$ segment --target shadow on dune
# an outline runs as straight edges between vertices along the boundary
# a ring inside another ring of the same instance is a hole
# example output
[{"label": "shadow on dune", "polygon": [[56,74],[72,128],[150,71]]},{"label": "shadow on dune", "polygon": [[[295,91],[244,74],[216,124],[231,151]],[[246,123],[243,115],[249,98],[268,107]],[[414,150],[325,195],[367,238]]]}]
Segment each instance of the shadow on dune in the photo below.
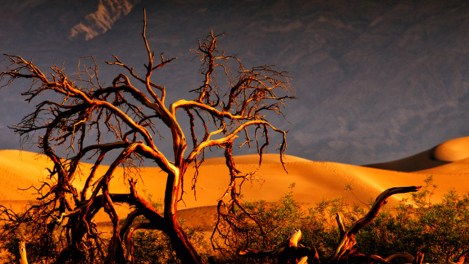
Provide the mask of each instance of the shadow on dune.
[{"label": "shadow on dune", "polygon": [[416,154],[412,156],[397,160],[388,162],[374,164],[364,165],[366,167],[405,172],[413,172],[422,170],[429,169],[450,163],[450,162],[443,161],[439,159],[435,156],[435,151],[437,147],[432,148],[432,149]]}]

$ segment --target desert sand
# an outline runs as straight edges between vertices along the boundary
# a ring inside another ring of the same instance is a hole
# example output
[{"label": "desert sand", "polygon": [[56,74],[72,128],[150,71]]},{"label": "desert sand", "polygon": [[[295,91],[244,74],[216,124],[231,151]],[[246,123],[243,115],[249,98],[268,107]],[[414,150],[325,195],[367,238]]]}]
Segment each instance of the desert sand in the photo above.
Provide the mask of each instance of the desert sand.
[{"label": "desert sand", "polygon": [[[361,166],[331,162],[320,162],[287,155],[285,159],[285,171],[281,164],[277,154],[264,154],[262,165],[258,166],[258,155],[248,155],[236,157],[236,164],[243,173],[255,172],[251,181],[245,183],[243,190],[245,200],[249,201],[264,200],[270,202],[277,201],[285,194],[291,191],[298,202],[311,206],[324,199],[343,198],[350,204],[366,205],[371,203],[379,193],[390,187],[417,185],[424,185],[424,180],[431,176],[437,188],[432,199],[437,203],[449,190],[461,193],[469,193],[469,136],[447,141],[425,152],[397,161],[367,166]],[[0,204],[19,210],[27,204],[35,199],[35,189],[26,189],[32,186],[38,187],[48,176],[47,167],[50,167],[50,161],[43,155],[22,150],[0,150]],[[189,169],[186,175],[186,191],[183,202],[180,203],[181,214],[185,221],[197,220],[201,223],[200,218],[205,217],[214,212],[214,206],[227,188],[228,171],[225,167],[223,158],[211,158],[206,160],[200,169],[195,194],[190,187],[194,173],[194,168]],[[145,167],[126,175],[121,169],[115,174],[110,188],[112,192],[120,193],[127,192],[127,177],[138,178],[138,190],[141,195],[151,195],[153,202],[161,202],[163,192],[165,176],[158,167]],[[395,202],[407,196],[402,195],[393,197],[391,202]],[[77,186],[82,185],[84,179],[79,177],[75,179]],[[81,169],[85,172],[92,166],[84,163]],[[123,207],[119,209],[123,214],[127,209]],[[425,168],[418,171],[414,168]]]}]

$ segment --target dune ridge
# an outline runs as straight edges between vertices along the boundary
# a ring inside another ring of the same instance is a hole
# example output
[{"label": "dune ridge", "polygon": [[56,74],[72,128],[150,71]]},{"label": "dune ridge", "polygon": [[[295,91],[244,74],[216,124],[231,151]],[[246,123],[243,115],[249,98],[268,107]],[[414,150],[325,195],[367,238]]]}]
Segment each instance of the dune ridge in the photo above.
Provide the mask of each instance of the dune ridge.
[{"label": "dune ridge", "polygon": [[463,160],[469,158],[469,136],[457,138],[448,140],[432,148],[411,156],[403,158],[398,160],[380,163],[365,165],[367,167],[410,172],[427,170],[454,162]]}]

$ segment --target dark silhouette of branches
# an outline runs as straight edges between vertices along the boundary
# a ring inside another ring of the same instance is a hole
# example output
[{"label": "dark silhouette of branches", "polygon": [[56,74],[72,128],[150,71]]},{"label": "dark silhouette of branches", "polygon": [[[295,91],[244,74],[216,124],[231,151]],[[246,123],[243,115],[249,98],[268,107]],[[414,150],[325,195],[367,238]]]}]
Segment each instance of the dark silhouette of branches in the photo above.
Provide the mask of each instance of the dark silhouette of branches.
[{"label": "dark silhouette of branches", "polygon": [[[146,36],[146,17],[144,17],[142,36],[147,59],[143,72],[139,72],[116,56],[106,64],[119,68],[122,72],[111,81],[111,85],[104,85],[100,79],[97,65],[80,65],[81,71],[78,78],[74,79],[68,76],[63,69],[53,65],[48,71],[38,68],[34,63],[16,55],[6,55],[10,62],[9,69],[0,74],[5,87],[19,79],[30,79],[33,85],[22,94],[27,102],[38,102],[33,112],[23,118],[13,129],[22,136],[39,135],[38,145],[54,164],[50,170],[50,181],[41,186],[39,204],[34,206],[42,214],[30,216],[50,226],[50,230],[41,232],[53,234],[60,226],[63,246],[57,248],[57,262],[77,261],[92,262],[101,258],[110,263],[132,262],[132,232],[137,229],[157,229],[167,234],[178,257],[185,263],[198,263],[202,261],[182,229],[177,219],[178,203],[182,198],[185,190],[184,179],[189,165],[200,166],[205,151],[210,148],[223,149],[229,171],[229,182],[220,202],[228,213],[235,206],[243,208],[239,200],[242,184],[250,177],[236,169],[232,151],[235,146],[255,146],[261,160],[272,133],[279,134],[282,141],[278,147],[281,161],[286,147],[286,132],[276,127],[266,119],[270,113],[281,114],[285,101],[292,97],[287,94],[288,83],[285,74],[271,66],[245,67],[237,57],[227,55],[217,47],[219,35],[211,33],[200,42],[196,51],[202,63],[202,84],[191,91],[195,99],[181,99],[170,103],[166,102],[168,90],[164,85],[154,82],[153,75],[175,59],[162,56],[156,57]],[[137,181],[130,175],[128,193],[110,193],[109,186],[118,167],[137,167],[144,160],[152,160],[167,174],[163,208],[159,211],[144,197],[138,194],[136,187]],[[101,208],[105,211],[112,225],[112,235],[108,243],[103,243],[93,219]],[[172,147],[171,156],[160,151],[162,141],[156,137],[160,132],[162,123],[167,131]],[[126,216],[120,216],[115,209],[116,203],[124,203],[132,206],[132,212]],[[84,186],[75,186],[72,181],[79,175],[86,178]],[[93,164],[89,171],[81,170],[79,164],[85,161]],[[135,223],[136,216],[143,216],[146,222]],[[103,166],[105,160],[110,166]]]}]

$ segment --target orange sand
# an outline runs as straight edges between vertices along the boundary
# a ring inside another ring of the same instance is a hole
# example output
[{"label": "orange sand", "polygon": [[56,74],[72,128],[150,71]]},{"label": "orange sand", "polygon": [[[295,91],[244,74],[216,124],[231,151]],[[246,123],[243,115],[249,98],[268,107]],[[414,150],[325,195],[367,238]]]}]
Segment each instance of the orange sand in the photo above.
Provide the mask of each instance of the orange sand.
[{"label": "orange sand", "polygon": [[[432,176],[433,182],[437,187],[434,197],[434,201],[440,200],[444,194],[452,190],[461,193],[469,193],[469,136],[447,141],[426,152],[432,159],[425,159],[418,155],[401,160],[403,167],[427,168],[425,170],[406,172],[399,171],[399,161],[392,162],[392,166],[396,170],[390,170],[330,162],[318,162],[291,156],[285,156],[287,173],[282,167],[276,154],[264,155],[262,166],[258,167],[258,155],[238,156],[235,161],[241,171],[247,173],[254,171],[253,180],[245,183],[243,188],[244,198],[249,201],[259,200],[276,201],[289,191],[294,184],[293,193],[297,201],[306,204],[313,204],[325,199],[344,197],[349,203],[368,204],[382,191],[391,187],[415,185],[424,185],[425,178]],[[35,189],[21,190],[33,186],[40,186],[40,182],[46,180],[48,176],[47,168],[51,164],[45,156],[25,151],[13,150],[0,150],[0,204],[18,209],[34,198]],[[227,188],[228,174],[223,158],[206,159],[200,170],[195,195],[190,186],[194,172],[193,167],[186,173],[184,201],[180,203],[180,209],[189,209],[183,215],[186,220],[196,219],[213,211],[210,207],[214,206]],[[141,195],[151,195],[154,202],[161,202],[164,189],[165,176],[158,167],[143,167],[132,176],[138,179],[138,190]],[[110,188],[112,192],[122,193],[128,191],[127,182],[121,169],[115,175]],[[84,179],[76,178],[77,186],[82,185]],[[89,170],[90,164],[83,164],[82,171]],[[128,208],[122,207],[119,211],[125,213]],[[394,196],[395,201],[406,196]],[[102,167],[101,174],[106,169]]]}]

